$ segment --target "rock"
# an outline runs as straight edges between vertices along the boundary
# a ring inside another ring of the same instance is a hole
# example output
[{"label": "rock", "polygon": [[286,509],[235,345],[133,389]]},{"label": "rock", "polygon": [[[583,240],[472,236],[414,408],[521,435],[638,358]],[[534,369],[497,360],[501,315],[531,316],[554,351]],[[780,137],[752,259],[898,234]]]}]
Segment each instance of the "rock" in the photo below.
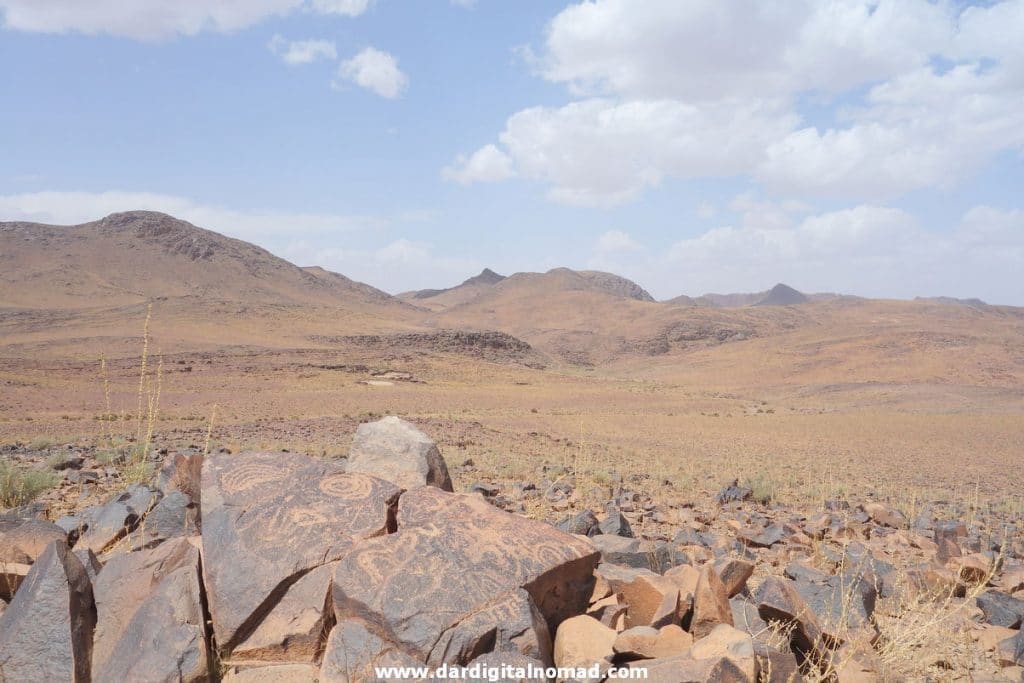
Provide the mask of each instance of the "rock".
[{"label": "rock", "polygon": [[0,619],[0,660],[3,664],[2,675],[6,681],[89,681],[93,634],[96,618],[92,589],[85,569],[63,541],[52,541],[36,560],[17,593]]},{"label": "rock", "polygon": [[993,570],[993,560],[981,553],[974,553],[970,555],[952,558],[947,564],[960,578],[965,583],[971,585],[978,585],[988,580]]},{"label": "rock", "polygon": [[739,596],[730,600],[730,606],[733,619],[733,623],[735,627],[753,636],[760,636],[766,633],[768,629],[768,625],[760,616],[756,605],[745,597]]},{"label": "rock", "polygon": [[1017,630],[995,625],[981,625],[971,634],[982,651],[987,652],[995,652],[1002,641],[1012,638],[1017,635]]},{"label": "rock", "polygon": [[7,562],[23,564],[32,564],[39,555],[54,541],[67,542],[67,532],[56,525],[42,520],[29,518],[27,519],[0,519],[0,562]]},{"label": "rock", "polygon": [[320,678],[320,672],[319,667],[306,664],[280,664],[250,668],[230,667],[221,680],[225,683],[316,683]]},{"label": "rock", "polygon": [[[404,493],[399,503],[396,533],[363,541],[338,564],[333,583],[334,610],[339,623],[350,621],[375,624],[375,636],[390,645],[401,643],[403,653],[431,666],[464,662],[487,651],[512,650],[545,662],[550,661],[550,635],[565,618],[584,613],[594,586],[593,573],[599,554],[587,540],[565,534],[548,525],[500,511],[477,496],[446,493],[434,487],[420,487]],[[342,658],[363,661],[373,656],[355,653]]]},{"label": "rock", "polygon": [[598,534],[591,537],[591,541],[599,549],[602,562],[618,565],[646,569],[657,572],[663,571],[673,564],[668,545],[654,543],[650,541],[606,534]]},{"label": "rock", "polygon": [[813,581],[802,578],[794,582],[794,587],[816,616],[824,636],[836,644],[850,637],[859,642],[872,642],[877,634],[871,619],[878,595],[876,588],[869,581],[852,574],[833,576],[825,576],[819,581]]},{"label": "rock", "polygon": [[986,623],[1019,630],[1024,619],[1024,600],[1018,599],[996,590],[987,590],[977,596],[976,603],[983,613]]},{"label": "rock", "polygon": [[656,629],[645,626],[634,627],[618,634],[613,645],[613,649],[617,656],[616,660],[628,660],[640,658],[649,659],[686,654],[693,642],[692,636],[677,625],[673,624]]},{"label": "rock", "polygon": [[768,548],[785,540],[788,536],[788,532],[782,524],[776,523],[762,529],[750,529],[742,530],[737,533],[737,537],[746,545],[751,547]]},{"label": "rock", "polygon": [[373,633],[361,622],[352,620],[342,620],[331,632],[328,638],[319,677],[320,683],[351,683],[380,680],[375,675],[374,667],[411,667],[422,666],[422,663],[404,653],[401,648],[384,640]]},{"label": "rock", "polygon": [[743,487],[739,486],[738,479],[734,479],[732,483],[721,490],[716,497],[716,502],[721,505],[732,502],[738,502],[750,500],[753,496],[753,491],[748,487]]},{"label": "rock", "polygon": [[555,527],[566,533],[587,536],[592,536],[599,533],[599,524],[597,518],[591,510],[586,509],[571,517],[568,517],[559,522]]},{"label": "rock", "polygon": [[166,459],[157,476],[156,487],[166,496],[174,492],[184,493],[189,499],[198,503],[201,491],[201,475],[204,457],[202,454],[190,454],[174,453]]},{"label": "rock", "polygon": [[1005,592],[1012,594],[1024,589],[1024,565],[1009,567],[1004,568],[1002,576],[1000,577],[999,584]]},{"label": "rock", "polygon": [[[475,659],[467,665],[467,675],[463,680],[479,683],[493,683],[496,679],[489,671],[523,671],[526,675],[521,677],[517,675],[505,676],[497,679],[502,683],[536,683],[538,677],[529,675],[531,668],[536,671],[545,669],[542,662],[517,653],[507,652],[491,652]],[[481,668],[490,666],[490,670]]]},{"label": "rock", "polygon": [[606,517],[599,525],[600,533],[628,538],[633,538],[634,536],[632,529],[629,523],[619,510],[614,507],[610,507]]},{"label": "rock", "polygon": [[696,660],[687,655],[639,661],[629,664],[630,669],[645,669],[646,677],[634,677],[634,680],[645,680],[649,683],[754,683],[734,662],[724,657],[713,659]]},{"label": "rock", "polygon": [[724,624],[733,627],[732,614],[725,586],[718,575],[711,566],[705,565],[700,571],[700,575],[693,598],[693,613],[689,630],[696,640],[708,635],[717,625]]},{"label": "rock", "polygon": [[383,478],[406,490],[429,485],[451,492],[453,488],[446,464],[437,447],[432,440],[410,423],[393,416],[388,416],[376,422],[360,424],[357,430],[349,453],[347,471],[351,473],[361,473]]},{"label": "rock", "polygon": [[69,516],[65,515],[55,520],[54,524],[63,530],[66,534],[68,543],[73,546],[77,541],[81,534],[85,532],[88,526],[87,520],[79,516]]},{"label": "rock", "polygon": [[90,550],[97,554],[101,554],[124,537],[135,527],[139,520],[138,514],[125,503],[114,500],[99,508],[91,508],[86,511],[87,517],[87,529],[78,539],[76,547]]},{"label": "rock", "polygon": [[558,628],[554,643],[553,659],[556,667],[579,667],[588,668],[592,665],[611,658],[614,653],[614,645],[620,635],[589,616],[581,615],[565,620]]},{"label": "rock", "polygon": [[211,676],[211,659],[208,652],[206,628],[201,603],[198,549],[184,538],[167,542],[153,549],[123,554],[111,559],[97,578],[95,593],[97,617],[92,662],[92,677],[97,681],[153,680],[158,681],[207,681]]},{"label": "rock", "polygon": [[726,558],[715,563],[714,570],[720,577],[726,589],[727,596],[731,598],[743,591],[748,580],[752,575],[755,567],[753,562],[738,558]]},{"label": "rock", "polygon": [[1018,631],[1016,635],[999,643],[996,649],[996,657],[1001,666],[1024,666],[1024,631]]},{"label": "rock", "polygon": [[622,567],[614,565],[601,564],[596,572],[607,581],[614,593],[620,596],[627,605],[626,627],[645,626],[653,626],[657,628],[672,623],[679,623],[681,618],[680,609],[680,587],[671,579],[654,573],[646,569]]},{"label": "rock", "polygon": [[724,657],[732,661],[751,682],[758,680],[758,665],[751,636],[727,624],[719,624],[705,636],[694,642],[689,652],[691,657],[698,660]]},{"label": "rock", "polygon": [[[296,581],[315,568],[337,560],[349,553],[358,541],[387,533],[389,517],[401,491],[389,482],[359,474],[345,474],[338,465],[295,454],[249,453],[234,455],[212,455],[205,458],[202,476],[202,542],[204,583],[218,646],[225,655],[255,631],[262,619],[281,600]],[[328,587],[325,583],[322,594],[326,596]]]},{"label": "rock", "polygon": [[95,585],[95,581],[103,566],[95,555],[91,550],[83,548],[75,548],[73,552],[82,564],[92,584]]},{"label": "rock", "polygon": [[165,495],[146,517],[140,527],[141,535],[141,546],[146,547],[152,547],[168,539],[183,536],[193,536],[199,534],[199,510],[188,495],[178,490],[174,490]]},{"label": "rock", "polygon": [[754,599],[757,605],[759,616],[767,623],[780,622],[783,627],[790,628],[791,648],[799,657],[815,662],[823,662],[827,657],[829,651],[820,625],[816,616],[797,591],[792,582],[776,577],[767,577],[755,592]]},{"label": "rock", "polygon": [[51,466],[55,471],[74,470],[80,470],[84,463],[84,458],[80,455],[69,455],[63,459],[59,459],[53,462]]},{"label": "rock", "polygon": [[475,482],[469,487],[468,492],[471,493],[476,493],[481,495],[486,498],[492,498],[499,493],[499,488],[493,485],[482,482]]},{"label": "rock", "polygon": [[22,563],[4,562],[0,564],[0,601],[6,602],[10,602],[25,578],[31,569],[31,565]]},{"label": "rock", "polygon": [[898,529],[905,529],[909,527],[909,523],[905,515],[899,511],[895,509],[880,503],[865,503],[859,507],[873,521],[877,524],[888,527]]},{"label": "rock", "polygon": [[233,649],[232,659],[249,660],[316,663],[324,644],[323,639],[333,622],[333,612],[330,601],[329,588],[337,562],[317,567],[297,580],[256,627],[253,633]]}]

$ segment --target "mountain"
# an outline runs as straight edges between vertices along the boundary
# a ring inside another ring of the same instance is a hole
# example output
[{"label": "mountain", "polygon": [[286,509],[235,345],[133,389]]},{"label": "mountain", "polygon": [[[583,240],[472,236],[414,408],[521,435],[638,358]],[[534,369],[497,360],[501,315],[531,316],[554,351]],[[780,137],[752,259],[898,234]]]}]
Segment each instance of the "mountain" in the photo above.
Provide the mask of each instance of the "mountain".
[{"label": "mountain", "polygon": [[935,297],[916,297],[914,301],[951,305],[960,305],[974,307],[983,307],[989,305],[984,301],[977,298],[959,298],[943,296]]},{"label": "mountain", "polygon": [[766,296],[754,304],[757,306],[785,306],[806,303],[811,300],[807,296],[787,285],[780,283],[774,286],[767,294]]},{"label": "mountain", "polygon": [[503,281],[505,277],[485,267],[480,274],[469,278],[457,286],[445,289],[432,289],[416,290],[398,294],[397,298],[415,305],[433,310],[446,308],[470,300],[489,287]]},{"label": "mountain", "polygon": [[156,299],[191,299],[244,302],[254,304],[396,307],[404,305],[388,294],[320,268],[302,269],[255,245],[210,231],[158,212],[134,211],[113,214],[97,221],[71,226],[58,226],[22,222],[0,223],[0,306],[42,309],[132,305]]}]

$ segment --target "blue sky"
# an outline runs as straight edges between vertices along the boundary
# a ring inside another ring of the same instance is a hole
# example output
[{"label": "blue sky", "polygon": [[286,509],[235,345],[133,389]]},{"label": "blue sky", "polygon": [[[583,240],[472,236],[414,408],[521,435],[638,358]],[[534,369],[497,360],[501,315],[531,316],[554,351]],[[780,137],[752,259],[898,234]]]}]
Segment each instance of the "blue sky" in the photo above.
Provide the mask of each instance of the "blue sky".
[{"label": "blue sky", "polygon": [[978,6],[921,0],[760,3],[658,0],[597,0],[585,3],[422,0],[283,0],[186,2],[90,0],[0,0],[0,218],[75,224],[132,207],[160,210],[261,245],[302,265],[317,263],[391,291],[452,285],[487,266],[504,273],[561,266],[610,270],[635,279],[657,296],[766,289],[779,280],[805,290],[904,298],[922,295],[978,296],[997,303],[1024,304],[1024,40],[1024,1],[1011,0]]}]

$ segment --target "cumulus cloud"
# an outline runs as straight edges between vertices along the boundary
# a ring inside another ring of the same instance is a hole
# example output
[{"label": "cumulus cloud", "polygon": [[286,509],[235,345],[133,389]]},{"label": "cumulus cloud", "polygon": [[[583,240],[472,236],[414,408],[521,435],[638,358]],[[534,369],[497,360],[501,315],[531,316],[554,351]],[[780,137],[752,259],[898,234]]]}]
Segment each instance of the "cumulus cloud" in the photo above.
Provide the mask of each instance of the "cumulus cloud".
[{"label": "cumulus cloud", "polygon": [[512,159],[493,144],[489,144],[481,148],[468,157],[460,155],[452,166],[445,167],[442,171],[442,175],[445,179],[465,185],[477,182],[493,182],[511,178],[514,174]]},{"label": "cumulus cloud", "polygon": [[399,68],[397,59],[389,53],[372,47],[368,47],[339,65],[338,74],[339,79],[352,82],[385,98],[392,99],[398,98],[408,85],[408,78]]},{"label": "cumulus cloud", "polygon": [[674,280],[674,292],[694,294],[707,291],[760,291],[780,280],[807,291],[836,291],[867,296],[909,298],[920,295],[979,296],[995,303],[1024,303],[1024,282],[1015,274],[1024,268],[1024,211],[977,206],[966,213],[955,230],[944,234],[927,233],[915,216],[901,209],[862,204],[852,208],[795,218],[789,224],[761,225],[742,222],[736,226],[720,226],[671,246],[662,264],[646,266],[650,272],[660,267],[661,289],[667,276]]},{"label": "cumulus cloud", "polygon": [[59,33],[111,34],[141,40],[158,40],[180,35],[194,35],[204,31],[230,32],[246,28],[271,17],[285,15],[298,11],[349,16],[357,16],[368,10],[371,0],[186,0],[174,2],[163,0],[88,0],[0,0],[4,28],[30,32]]},{"label": "cumulus cloud", "polygon": [[601,235],[597,241],[596,250],[600,253],[609,253],[627,251],[636,251],[641,249],[641,245],[632,238],[628,233],[618,230],[609,230]]},{"label": "cumulus cloud", "polygon": [[[704,0],[681,4],[672,0],[595,0],[570,5],[549,22],[542,50],[533,52],[532,66],[547,81],[564,84],[573,101],[563,106],[531,107],[512,114],[494,144],[512,160],[513,174],[547,184],[551,200],[575,205],[608,206],[631,201],[666,178],[737,176],[754,180],[782,196],[837,198],[877,203],[916,189],[951,187],[1007,150],[1024,150],[1024,47],[1024,3],[1014,0],[964,9],[953,3],[924,0],[852,0],[848,2],[726,3]],[[809,101],[816,103],[812,125],[806,112]]]},{"label": "cumulus cloud", "polygon": [[268,49],[285,63],[289,65],[297,65],[308,64],[320,59],[333,60],[337,57],[335,44],[330,41],[318,40],[290,41],[276,33],[268,43]]}]

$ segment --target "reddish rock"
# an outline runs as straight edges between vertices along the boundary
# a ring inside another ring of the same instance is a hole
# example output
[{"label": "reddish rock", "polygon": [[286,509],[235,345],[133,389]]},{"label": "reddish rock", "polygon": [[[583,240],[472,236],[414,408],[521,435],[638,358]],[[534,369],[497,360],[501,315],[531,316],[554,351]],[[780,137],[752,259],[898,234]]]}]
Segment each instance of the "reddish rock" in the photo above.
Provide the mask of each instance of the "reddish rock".
[{"label": "reddish rock", "polygon": [[750,561],[738,558],[728,558],[715,563],[714,567],[715,571],[720,577],[726,589],[727,596],[731,598],[742,592],[754,571],[754,564]]},{"label": "reddish rock", "polygon": [[725,586],[719,576],[710,565],[705,565],[701,570],[693,601],[693,614],[689,630],[696,640],[708,635],[717,625],[722,624],[733,626],[732,613]]},{"label": "reddish rock", "polygon": [[56,525],[46,521],[37,519],[6,519],[0,518],[0,563],[15,563],[31,565],[53,541],[67,542],[67,532]]},{"label": "reddish rock", "polygon": [[11,562],[0,563],[0,601],[6,602],[10,602],[25,578],[31,569],[31,565]]},{"label": "reddish rock", "polygon": [[678,623],[681,618],[680,609],[680,593],[678,585],[671,579],[644,569],[621,567],[614,565],[602,564],[596,573],[607,582],[615,594],[620,595],[627,606],[626,627],[643,626],[659,627],[671,623]]},{"label": "reddish rock", "polygon": [[610,659],[614,653],[614,645],[621,636],[591,617],[584,615],[567,619],[559,626],[554,642],[553,659],[556,667],[577,667],[588,668],[592,665]]},{"label": "reddish rock", "polygon": [[782,626],[791,629],[791,648],[804,658],[816,662],[823,662],[828,656],[829,650],[817,617],[797,591],[792,582],[776,577],[769,577],[758,587],[754,597],[760,617],[767,623],[780,622]]},{"label": "reddish rock", "polygon": [[38,557],[12,601],[0,618],[0,659],[3,678],[8,681],[62,681],[89,682],[93,632],[96,620],[91,582],[80,562],[63,541],[52,541]]},{"label": "reddish rock", "polygon": [[861,508],[871,520],[880,525],[898,529],[906,529],[909,525],[908,520],[900,511],[880,503],[864,503]]}]

